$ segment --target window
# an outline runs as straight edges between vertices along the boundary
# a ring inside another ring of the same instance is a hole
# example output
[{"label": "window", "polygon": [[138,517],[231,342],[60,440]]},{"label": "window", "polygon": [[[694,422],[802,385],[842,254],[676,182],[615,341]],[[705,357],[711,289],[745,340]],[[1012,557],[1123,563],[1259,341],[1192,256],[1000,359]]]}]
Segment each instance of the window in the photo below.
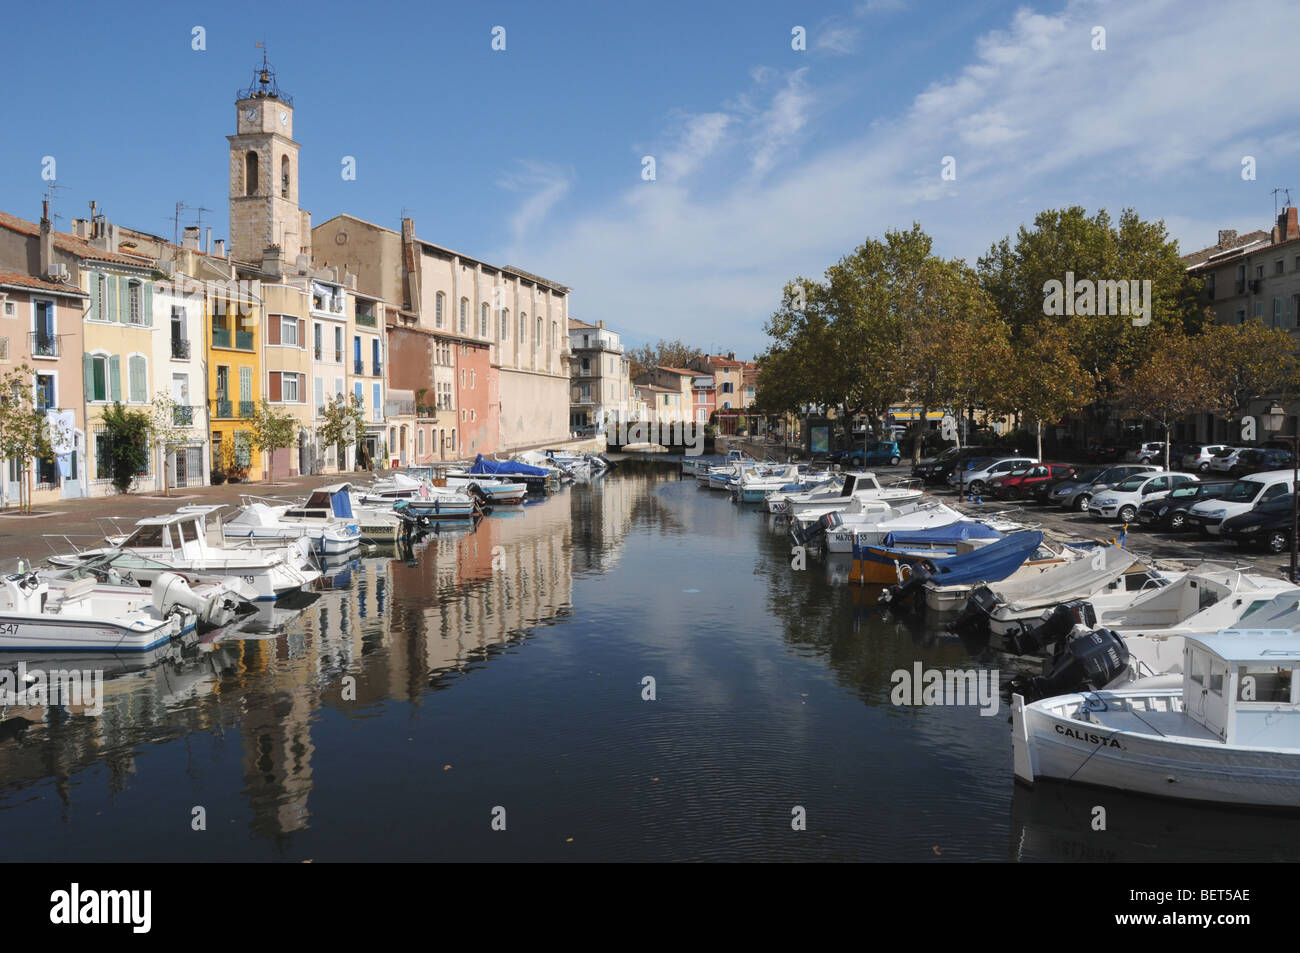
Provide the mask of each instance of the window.
[{"label": "window", "polygon": [[489,306],[485,301],[481,305],[480,328],[480,336],[486,337],[488,335],[489,321]]},{"label": "window", "polygon": [[51,300],[38,300],[34,302],[35,318],[33,349],[33,356],[44,357],[54,357],[58,356],[55,316],[55,303]]},{"label": "window", "polygon": [[321,323],[317,322],[314,325],[314,336],[313,345],[314,349],[313,353],[316,360],[321,360],[323,355],[323,329]]},{"label": "window", "polygon": [[[16,317],[16,310],[15,303],[10,301],[4,301],[4,317]],[[102,276],[100,280],[102,281]]]},{"label": "window", "polygon": [[55,379],[53,374],[36,374],[35,382],[37,410],[43,412],[48,409],[57,409],[57,399]]},{"label": "window", "polygon": [[417,428],[417,453],[421,455],[425,454],[425,432],[426,428]]},{"label": "window", "polygon": [[286,316],[280,317],[281,327],[280,338],[282,346],[300,347],[298,332],[299,332],[299,322],[297,318]]},{"label": "window", "polygon": [[252,463],[252,446],[250,433],[246,431],[235,431],[233,435],[234,449],[236,466],[243,467],[249,467]]},{"label": "window", "polygon": [[462,334],[467,333],[468,298],[462,297],[460,301],[459,324],[459,329]]},{"label": "window", "polygon": [[[251,367],[245,366],[239,368],[240,390],[240,398],[241,404],[246,404],[251,405],[253,399],[252,394],[252,371]],[[243,408],[241,410],[246,410],[249,408]]]},{"label": "window", "polygon": [[539,316],[536,320],[536,331],[534,341],[534,346],[539,348],[543,340],[543,330],[544,326],[543,319]]},{"label": "window", "polygon": [[1263,311],[1264,305],[1262,301],[1255,301],[1254,316],[1259,319],[1263,319]]},{"label": "window", "polygon": [[249,151],[246,155],[245,164],[245,192],[246,196],[254,196],[257,192],[259,174],[257,153],[253,151]]},{"label": "window", "polygon": [[108,381],[109,377],[109,358],[106,354],[87,355],[87,366],[89,370],[86,383],[87,396],[90,401],[107,401],[109,397]]},{"label": "window", "polygon": [[1262,264],[1256,266],[1255,275],[1257,279],[1262,279],[1264,276],[1264,267]]},{"label": "window", "polygon": [[128,402],[140,404],[145,403],[147,399],[147,361],[144,356],[137,354],[130,356],[128,360]]},{"label": "window", "polygon": [[281,169],[281,197],[287,199],[290,197],[290,164],[287,155],[282,156]]},{"label": "window", "polygon": [[144,323],[143,319],[141,301],[141,284],[137,281],[128,282],[129,323],[136,325],[140,325]]},{"label": "window", "polygon": [[527,328],[527,317],[526,313],[521,313],[519,317],[519,340],[521,344],[525,341]]},{"label": "window", "polygon": [[439,291],[435,297],[435,326],[438,328],[443,328],[444,295]]},{"label": "window", "polygon": [[372,383],[372,420],[377,422],[382,421],[383,406],[381,389],[382,385],[379,383]]},{"label": "window", "polygon": [[334,331],[335,363],[343,363],[344,356],[343,345],[344,332],[342,327],[335,326]]},{"label": "window", "polygon": [[283,395],[283,401],[287,403],[300,403],[300,383],[301,375],[294,373],[286,373],[282,375]]},{"label": "window", "polygon": [[1282,312],[1282,298],[1275,296],[1273,300],[1273,328],[1279,328],[1283,327]]},{"label": "window", "polygon": [[1275,275],[1282,275],[1284,272],[1284,262],[1281,258],[1275,261]]},{"label": "window", "polygon": [[509,322],[509,313],[508,309],[503,309],[501,313],[501,322],[500,337],[502,341],[508,340]]},{"label": "window", "polygon": [[1287,704],[1291,703],[1292,687],[1292,669],[1285,665],[1266,665],[1255,664],[1238,666],[1238,702],[1282,703]]},{"label": "window", "polygon": [[1243,264],[1238,264],[1236,270],[1235,287],[1235,291],[1238,295],[1244,293],[1245,289],[1246,266]]}]

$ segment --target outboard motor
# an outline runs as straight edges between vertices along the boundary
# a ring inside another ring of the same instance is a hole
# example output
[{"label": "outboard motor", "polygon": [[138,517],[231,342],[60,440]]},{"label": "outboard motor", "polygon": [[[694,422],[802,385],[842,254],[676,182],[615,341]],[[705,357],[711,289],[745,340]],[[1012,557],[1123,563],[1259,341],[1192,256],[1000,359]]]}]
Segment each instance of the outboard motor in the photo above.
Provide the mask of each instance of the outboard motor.
[{"label": "outboard motor", "polygon": [[996,597],[987,585],[980,585],[973,590],[960,612],[949,624],[950,631],[968,633],[973,635],[988,633],[988,613],[996,603]]},{"label": "outboard motor", "polygon": [[206,600],[194,592],[184,578],[177,574],[169,572],[161,572],[156,578],[151,587],[151,599],[154,606],[162,615],[166,616],[178,613],[191,613],[196,619],[203,616],[208,607]]},{"label": "outboard motor", "polygon": [[1096,624],[1095,611],[1090,602],[1083,600],[1072,600],[1058,605],[1045,616],[1037,626],[1026,626],[1018,633],[1006,636],[1007,648],[1014,654],[1028,654],[1049,646],[1055,645],[1068,636],[1075,626],[1082,625],[1090,628]]},{"label": "outboard motor", "polygon": [[1075,692],[1101,689],[1124,673],[1130,663],[1130,652],[1121,636],[1109,629],[1091,629],[1079,624],[1069,634],[1062,651],[1057,655],[1049,675],[1032,677],[1019,676],[1011,680],[1009,689],[1012,694],[1021,694],[1028,702]]},{"label": "outboard motor", "polygon": [[926,582],[930,580],[935,574],[932,566],[926,562],[921,562],[910,566],[910,575],[901,583],[892,585],[883,590],[879,598],[879,602],[901,606],[908,604],[921,592]]}]

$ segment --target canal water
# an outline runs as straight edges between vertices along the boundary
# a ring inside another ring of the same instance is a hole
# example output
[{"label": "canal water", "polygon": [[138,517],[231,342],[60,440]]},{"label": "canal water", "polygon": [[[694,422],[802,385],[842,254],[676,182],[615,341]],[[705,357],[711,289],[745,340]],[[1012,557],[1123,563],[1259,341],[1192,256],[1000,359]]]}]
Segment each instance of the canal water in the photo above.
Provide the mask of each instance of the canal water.
[{"label": "canal water", "polygon": [[670,466],[629,463],[591,484],[577,484],[531,506],[432,536],[408,554],[370,553],[339,567],[310,605],[265,610],[238,630],[107,681],[102,714],[6,710],[0,723],[0,827],[9,860],[862,860],[922,862],[1012,860],[1300,860],[1300,819],[1174,804],[1061,785],[1018,790],[1012,779],[1010,730],[1005,703],[990,717],[976,707],[895,705],[891,674],[921,668],[1002,670],[1005,660],[981,645],[964,642],[924,617],[894,617],[877,606],[876,591],[848,584],[848,562],[816,560],[794,571],[785,529],[775,518],[700,487]]}]

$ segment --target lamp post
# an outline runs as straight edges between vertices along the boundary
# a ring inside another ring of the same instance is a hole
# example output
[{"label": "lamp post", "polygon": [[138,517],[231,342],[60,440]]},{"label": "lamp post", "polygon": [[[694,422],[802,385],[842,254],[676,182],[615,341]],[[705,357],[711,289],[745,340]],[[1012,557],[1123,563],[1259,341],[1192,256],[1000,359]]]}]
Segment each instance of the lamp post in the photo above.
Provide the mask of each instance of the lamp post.
[{"label": "lamp post", "polygon": [[1275,439],[1287,442],[1293,459],[1292,506],[1292,515],[1290,536],[1290,559],[1288,579],[1294,583],[1298,581],[1298,568],[1300,568],[1300,435],[1283,435],[1279,433],[1285,421],[1285,411],[1279,403],[1273,402],[1268,411],[1268,422]]}]

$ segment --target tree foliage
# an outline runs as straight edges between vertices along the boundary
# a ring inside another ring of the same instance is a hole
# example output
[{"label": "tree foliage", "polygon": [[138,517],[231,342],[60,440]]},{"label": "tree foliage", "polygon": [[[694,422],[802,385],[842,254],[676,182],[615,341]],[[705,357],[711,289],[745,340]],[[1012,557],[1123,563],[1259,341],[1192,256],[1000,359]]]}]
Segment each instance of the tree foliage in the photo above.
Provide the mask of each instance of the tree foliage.
[{"label": "tree foliage", "polygon": [[251,423],[250,437],[254,446],[267,452],[269,457],[268,482],[274,482],[274,451],[292,446],[298,439],[299,423],[291,413],[277,410],[264,397],[260,403],[257,413]]},{"label": "tree foliage", "polygon": [[659,366],[685,368],[704,356],[702,351],[680,340],[669,341],[661,339],[654,345],[645,345],[628,351],[627,355],[630,365],[630,377],[635,379]]},{"label": "tree foliage", "polygon": [[21,476],[20,497],[26,508],[30,512],[30,496],[25,492],[33,460],[46,457],[52,453],[50,436],[45,425],[45,416],[36,409],[31,383],[33,370],[25,364],[0,376],[0,457],[18,461]]},{"label": "tree foliage", "polygon": [[[323,422],[316,427],[317,438],[323,446],[343,447],[357,442],[364,429],[364,415],[362,402],[353,394],[337,393],[328,401],[323,410]],[[342,459],[338,462],[342,468]]]},{"label": "tree foliage", "polygon": [[142,410],[125,408],[118,400],[105,411],[102,418],[106,433],[112,484],[121,493],[127,493],[137,476],[148,468],[152,422],[149,414]]}]

